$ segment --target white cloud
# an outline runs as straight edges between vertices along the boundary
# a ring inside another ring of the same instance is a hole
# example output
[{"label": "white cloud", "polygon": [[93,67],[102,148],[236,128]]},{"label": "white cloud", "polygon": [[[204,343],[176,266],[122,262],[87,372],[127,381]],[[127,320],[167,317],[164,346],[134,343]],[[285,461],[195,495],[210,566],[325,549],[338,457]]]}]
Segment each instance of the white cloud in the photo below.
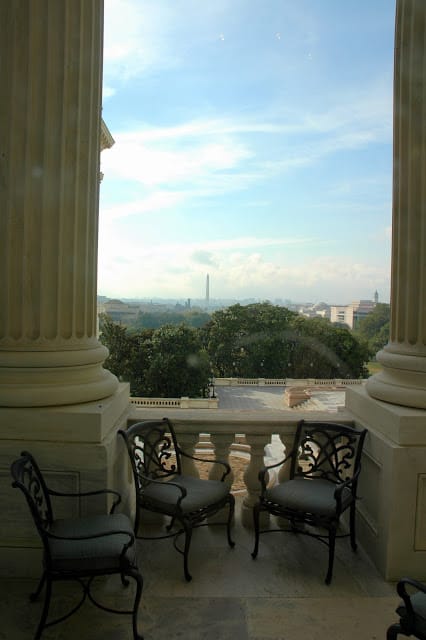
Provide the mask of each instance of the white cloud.
[{"label": "white cloud", "polygon": [[[114,179],[132,180],[149,189],[167,188],[181,191],[186,200],[241,190],[289,171],[319,163],[324,157],[344,151],[365,148],[374,143],[390,142],[391,130],[389,121],[391,101],[386,99],[386,92],[383,88],[374,90],[368,101],[363,91],[358,95],[341,95],[339,104],[328,111],[312,112],[301,115],[299,111],[269,113],[270,121],[261,113],[246,117],[200,118],[162,127],[143,124],[131,131],[113,133],[117,144],[102,157],[102,167],[105,174]],[[269,144],[272,134],[278,145],[279,152],[272,147],[268,158],[263,145]]]},{"label": "white cloud", "polygon": [[244,160],[252,157],[252,153],[244,144],[225,138],[216,142],[212,140],[190,142],[182,139],[182,146],[147,144],[140,132],[121,134],[115,134],[116,144],[102,160],[103,170],[113,177],[136,181],[147,186],[178,184],[183,185],[189,183],[196,185],[197,180],[212,173],[227,171],[236,167]]},{"label": "white cloud", "polygon": [[115,95],[116,91],[116,89],[105,84],[103,85],[102,94],[103,98],[105,99],[114,95]]},{"label": "white cloud", "polygon": [[104,206],[101,200],[100,209],[100,215],[102,220],[109,221],[130,216],[145,214],[149,214],[175,206],[184,199],[184,194],[174,191],[164,191],[155,191],[149,194],[144,198],[129,202],[124,202],[111,206]]},{"label": "white cloud", "polygon": [[142,3],[132,0],[105,0],[104,37],[104,74],[108,84],[120,83],[135,77],[152,68],[171,67],[177,65],[176,56],[172,56],[169,50],[168,35],[172,25],[172,14],[163,3]]}]

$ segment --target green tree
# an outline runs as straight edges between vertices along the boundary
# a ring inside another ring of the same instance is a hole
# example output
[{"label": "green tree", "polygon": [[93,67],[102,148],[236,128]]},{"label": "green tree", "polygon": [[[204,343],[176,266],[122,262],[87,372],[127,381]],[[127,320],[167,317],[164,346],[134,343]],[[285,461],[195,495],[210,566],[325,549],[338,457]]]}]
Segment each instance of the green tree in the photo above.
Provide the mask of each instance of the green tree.
[{"label": "green tree", "polygon": [[200,397],[204,395],[208,387],[210,376],[210,364],[208,355],[202,345],[199,330],[183,324],[178,326],[166,325],[155,330],[149,329],[131,333],[124,327],[103,316],[101,320],[101,340],[108,348],[110,353],[104,365],[121,380],[130,383],[131,396],[158,397]]},{"label": "green tree", "polygon": [[294,369],[295,377],[340,378],[358,378],[367,376],[366,364],[369,358],[368,348],[353,335],[349,328],[342,325],[335,326],[326,319],[320,318],[306,318],[299,316],[295,322],[295,329],[297,336],[294,349]]},{"label": "green tree", "polygon": [[368,350],[351,333],[348,328],[334,326],[327,320],[321,318],[307,319],[283,307],[274,306],[269,303],[259,303],[246,306],[236,305],[214,313],[204,332],[206,346],[213,364],[215,374],[219,376],[264,377],[353,377],[357,378],[367,374],[365,364],[368,360]]},{"label": "green tree", "polygon": [[266,302],[244,306],[237,304],[213,313],[211,321],[206,327],[204,333],[205,344],[213,364],[215,374],[219,376],[264,377],[283,377],[283,363],[288,361],[290,344],[286,339],[292,320],[297,315],[283,307],[277,307]]},{"label": "green tree", "polygon": [[390,305],[385,303],[378,303],[375,307],[373,311],[364,318],[360,320],[357,327],[353,333],[360,339],[365,341],[368,345],[371,358],[388,343],[390,334]]},{"label": "green tree", "polygon": [[129,329],[133,331],[145,328],[157,329],[165,325],[175,325],[186,324],[197,328],[204,326],[210,319],[210,315],[206,312],[197,309],[183,310],[149,311],[140,311],[135,319],[129,323]]},{"label": "green tree", "polygon": [[100,319],[100,341],[109,349],[109,355],[105,362],[105,367],[111,371],[121,381],[130,383],[130,393],[134,396],[138,396],[146,386],[145,375],[147,369],[151,358],[151,350],[152,330],[146,330],[136,333],[131,333],[123,326],[114,322],[104,315]]},{"label": "green tree", "polygon": [[146,374],[146,390],[148,396],[169,397],[179,397],[183,396],[200,397],[204,395],[208,387],[210,376],[210,365],[208,355],[202,345],[199,331],[192,327],[182,324],[178,326],[166,325],[154,331],[152,338],[152,355]]}]

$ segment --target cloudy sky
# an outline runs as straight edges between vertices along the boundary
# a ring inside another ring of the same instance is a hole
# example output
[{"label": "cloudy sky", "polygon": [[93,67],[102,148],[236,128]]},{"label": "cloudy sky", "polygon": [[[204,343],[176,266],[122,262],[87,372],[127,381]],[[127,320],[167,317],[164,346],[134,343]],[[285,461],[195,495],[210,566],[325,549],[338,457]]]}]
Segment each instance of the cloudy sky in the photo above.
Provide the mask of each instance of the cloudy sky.
[{"label": "cloudy sky", "polygon": [[105,27],[103,115],[116,143],[101,156],[104,178],[101,185],[98,294],[110,297],[135,297],[204,298],[206,273],[210,274],[210,298],[243,298],[341,303],[371,298],[377,289],[381,301],[389,301],[391,233],[392,118],[393,41],[395,4],[394,0],[116,0],[105,0]]}]

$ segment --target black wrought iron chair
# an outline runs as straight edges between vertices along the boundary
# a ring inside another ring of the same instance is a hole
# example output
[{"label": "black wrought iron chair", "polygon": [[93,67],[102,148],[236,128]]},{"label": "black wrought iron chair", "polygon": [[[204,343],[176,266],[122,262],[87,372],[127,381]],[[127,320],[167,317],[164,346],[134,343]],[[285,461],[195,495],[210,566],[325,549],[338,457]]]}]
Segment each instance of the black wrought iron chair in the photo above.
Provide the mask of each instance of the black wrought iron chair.
[{"label": "black wrought iron chair", "polygon": [[397,585],[397,592],[402,600],[396,611],[400,618],[399,622],[390,626],[387,631],[387,640],[395,640],[398,635],[413,636],[421,640],[426,640],[426,585],[418,581],[411,578],[402,578]]},{"label": "black wrought iron chair", "polygon": [[[227,535],[229,546],[233,547],[234,543],[231,537],[231,527],[235,500],[224,480],[230,472],[230,465],[222,461],[200,459],[185,453],[178,444],[174,428],[170,421],[165,418],[161,420],[138,422],[128,429],[119,431],[126,443],[132,467],[135,485],[136,506],[135,533],[139,532],[140,510],[144,509],[170,517],[170,523],[167,527],[167,532],[171,531],[177,522],[178,530],[163,536],[154,536],[159,539],[174,537],[174,546],[184,557],[184,574],[187,581],[192,579],[188,566],[188,557],[193,529],[204,524],[207,518],[215,514],[227,505],[229,509],[227,521]],[[223,473],[220,480],[206,480],[182,474],[182,457],[222,465]],[[177,540],[182,533],[185,537],[183,550],[178,547]],[[142,539],[153,539],[151,536],[136,536]]]},{"label": "black wrought iron chair", "polygon": [[[361,467],[360,461],[366,430],[359,430],[347,425],[323,422],[309,422],[302,420],[298,424],[292,449],[282,461],[264,468],[259,473],[261,492],[259,501],[254,508],[255,543],[252,555],[255,559],[258,553],[260,533],[284,530],[271,528],[261,532],[259,523],[261,512],[266,512],[289,520],[291,524],[291,531],[313,536],[329,546],[329,559],[325,582],[330,585],[333,570],[335,543],[339,522],[342,513],[350,508],[350,536],[352,549],[356,551],[355,522],[355,504],[357,497],[357,484]],[[268,488],[268,470],[278,467],[290,459],[290,479]]]},{"label": "black wrought iron chair", "polygon": [[[104,490],[81,493],[61,493],[48,488],[39,467],[31,454],[24,451],[19,459],[12,463],[11,470],[13,481],[12,486],[21,490],[25,496],[43,545],[43,572],[36,591],[30,596],[31,601],[35,601],[45,586],[45,597],[40,621],[35,636],[35,640],[40,640],[43,630],[68,618],[79,609],[87,597],[99,608],[112,613],[132,615],[133,635],[134,640],[144,640],[137,632],[137,614],[143,587],[143,581],[137,566],[135,538],[131,521],[126,515],[113,512],[121,500],[120,494],[114,491]],[[56,496],[62,498],[100,495],[104,493],[110,493],[114,496],[113,505],[109,514],[103,515],[93,515],[70,519],[54,519],[51,498]],[[94,578],[118,573],[124,586],[129,585],[128,576],[136,581],[135,597],[132,610],[118,610],[107,607],[96,601],[91,591],[91,586]],[[48,616],[53,582],[62,580],[76,580],[82,587],[82,597],[78,604],[70,611],[58,618],[48,621]]]}]

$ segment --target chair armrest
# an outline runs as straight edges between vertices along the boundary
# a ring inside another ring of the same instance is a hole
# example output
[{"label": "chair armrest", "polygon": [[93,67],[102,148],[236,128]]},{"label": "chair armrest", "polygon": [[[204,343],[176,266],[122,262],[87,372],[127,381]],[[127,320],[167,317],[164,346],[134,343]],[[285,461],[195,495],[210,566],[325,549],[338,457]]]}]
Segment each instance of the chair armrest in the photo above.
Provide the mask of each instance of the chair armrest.
[{"label": "chair armrest", "polygon": [[116,507],[121,501],[121,494],[116,491],[108,489],[91,491],[87,492],[61,492],[50,489],[48,490],[49,495],[57,497],[82,497],[95,496],[107,494],[115,495],[115,499],[109,513],[113,513]]},{"label": "chair armrest", "polygon": [[293,450],[287,454],[283,459],[274,464],[270,465],[265,465],[264,469],[267,470],[277,467],[282,465],[294,456],[294,450]]},{"label": "chair armrest", "polygon": [[274,464],[265,466],[260,470],[258,474],[258,478],[262,486],[261,493],[262,497],[266,488],[266,475],[269,470],[278,467],[282,465],[294,456],[294,452],[293,450],[281,460]]},{"label": "chair armrest", "polygon": [[[351,478],[338,484],[334,492],[334,497],[336,501],[336,505],[339,512],[340,512],[341,504],[342,493],[345,488],[349,488],[351,489],[356,488],[357,484],[358,477],[361,469],[359,467],[357,471]],[[359,498],[355,495],[355,499]]]},{"label": "chair armrest", "polygon": [[217,459],[205,459],[193,456],[187,453],[179,448],[179,454],[185,457],[196,461],[209,463],[212,464],[219,464],[225,467],[225,469],[221,478],[222,482],[231,471],[231,466],[227,462]]}]

